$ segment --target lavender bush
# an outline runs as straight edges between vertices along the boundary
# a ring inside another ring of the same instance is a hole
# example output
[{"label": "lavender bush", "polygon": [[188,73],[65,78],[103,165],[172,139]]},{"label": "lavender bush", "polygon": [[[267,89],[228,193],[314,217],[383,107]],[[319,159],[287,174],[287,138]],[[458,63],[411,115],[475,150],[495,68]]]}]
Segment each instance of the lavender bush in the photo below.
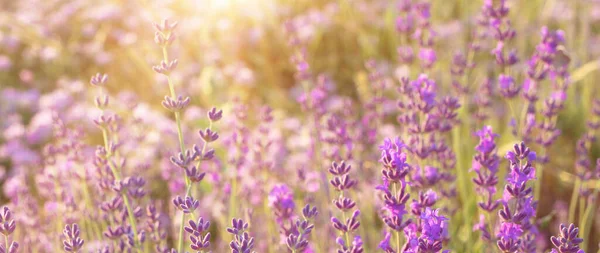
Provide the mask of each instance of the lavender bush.
[{"label": "lavender bush", "polygon": [[242,0],[74,1],[0,0],[0,65],[0,234],[0,252],[121,252],[346,253],[523,252],[600,253],[600,150],[597,136],[600,125],[600,87],[597,83],[600,51],[600,2],[588,0],[402,0],[308,1]]}]

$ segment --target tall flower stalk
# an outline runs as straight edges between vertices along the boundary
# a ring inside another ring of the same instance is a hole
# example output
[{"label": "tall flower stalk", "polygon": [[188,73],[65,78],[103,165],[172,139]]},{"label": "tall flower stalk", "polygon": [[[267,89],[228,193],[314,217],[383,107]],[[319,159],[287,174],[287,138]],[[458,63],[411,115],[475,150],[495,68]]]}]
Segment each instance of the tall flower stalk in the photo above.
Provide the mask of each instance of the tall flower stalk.
[{"label": "tall flower stalk", "polygon": [[492,132],[491,126],[486,126],[475,134],[481,139],[479,143],[476,147],[477,152],[473,159],[472,166],[472,170],[476,172],[476,177],[472,180],[475,183],[477,192],[483,197],[483,201],[478,202],[479,207],[484,213],[486,221],[483,221],[476,225],[475,229],[482,231],[482,238],[487,241],[492,241],[491,235],[494,231],[490,215],[496,210],[499,205],[498,201],[494,198],[497,188],[498,179],[497,175],[499,163],[499,158],[496,152],[496,148],[495,139],[499,136]]},{"label": "tall flower stalk", "polygon": [[498,212],[502,221],[497,236],[500,239],[496,242],[500,250],[507,253],[514,252],[535,252],[535,237],[537,233],[537,229],[533,220],[536,214],[537,202],[533,198],[533,189],[528,183],[532,182],[535,178],[535,169],[532,163],[536,161],[536,153],[530,150],[524,143],[514,145],[513,151],[509,151],[506,156],[510,166],[502,200],[502,209]]},{"label": "tall flower stalk", "polygon": [[[110,168],[114,182],[108,182],[113,185],[110,187],[120,195],[124,203],[129,219],[133,240],[133,247],[135,248],[139,245],[137,225],[134,209],[132,207],[132,201],[128,195],[127,189],[128,187],[128,183],[124,181],[121,172],[126,161],[122,159],[117,162],[118,156],[117,149],[119,145],[118,140],[113,140],[112,136],[117,134],[118,129],[120,128],[119,124],[120,118],[116,115],[105,116],[105,109],[107,108],[109,101],[108,95],[104,95],[95,97],[95,101],[96,107],[101,110],[102,114],[98,119],[94,120],[94,123],[101,129],[103,138],[104,146],[99,146],[96,153],[97,159],[101,164]],[[90,82],[92,85],[100,87],[101,89],[105,86],[108,79],[108,75],[98,73],[91,78]],[[112,234],[109,226],[108,234]]]},{"label": "tall flower stalk", "polygon": [[[333,162],[329,169],[329,173],[333,175],[333,177],[330,182],[334,189],[340,194],[333,202],[342,215],[341,220],[335,216],[331,218],[332,226],[339,232],[341,236],[336,238],[336,242],[339,248],[338,252],[351,253],[360,253],[363,251],[361,238],[358,235],[351,240],[351,235],[359,228],[360,224],[359,217],[360,213],[359,209],[355,209],[356,205],[355,201],[346,196],[348,190],[349,190],[356,185],[357,181],[350,178],[349,173],[351,169],[351,166],[343,161],[339,163]],[[352,213],[350,217],[347,216],[351,211]]]},{"label": "tall flower stalk", "polygon": [[[178,23],[169,23],[167,19],[160,24],[154,24],[155,31],[155,42],[162,48],[163,59],[160,64],[153,67],[153,71],[166,76],[170,92],[170,96],[166,96],[162,102],[163,107],[172,112],[175,118],[180,149],[178,156],[171,156],[171,162],[177,166],[183,169],[186,189],[184,198],[179,196],[173,200],[174,205],[182,211],[177,248],[180,253],[184,246],[184,235],[186,214],[193,214],[194,210],[198,207],[198,200],[194,199],[191,193],[193,185],[200,182],[204,178],[205,173],[200,171],[200,161],[209,160],[214,157],[214,150],[207,148],[208,144],[217,140],[220,136],[212,128],[213,123],[221,119],[222,115],[222,111],[218,111],[214,108],[208,112],[209,126],[204,130],[200,130],[199,134],[203,141],[202,149],[196,146],[189,150],[186,149],[183,137],[181,113],[189,104],[190,98],[176,95],[174,85],[169,74],[178,66],[178,59],[169,60],[168,48],[171,46],[175,39],[174,30]],[[197,245],[196,237],[191,237],[193,245]]]}]

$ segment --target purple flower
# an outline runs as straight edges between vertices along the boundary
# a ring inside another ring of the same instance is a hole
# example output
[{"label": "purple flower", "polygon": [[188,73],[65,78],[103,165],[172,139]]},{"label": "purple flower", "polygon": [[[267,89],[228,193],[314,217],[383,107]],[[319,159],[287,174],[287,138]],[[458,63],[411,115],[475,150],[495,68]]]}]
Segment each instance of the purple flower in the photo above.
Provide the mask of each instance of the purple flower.
[{"label": "purple flower", "polygon": [[[211,237],[210,232],[207,232],[210,225],[210,221],[205,221],[201,216],[196,223],[192,220],[189,220],[188,225],[184,228],[186,232],[190,233],[189,238],[191,242],[190,248],[195,251],[202,251],[208,249],[210,246],[210,239]],[[203,234],[206,232],[205,236]]]},{"label": "purple flower", "polygon": [[[345,193],[354,186],[355,186],[357,182],[351,179],[349,175],[351,168],[352,167],[343,161],[340,163],[333,162],[328,171],[335,176],[329,181],[340,194],[338,198],[333,200],[334,204],[340,212],[344,213],[344,217],[346,217],[346,213],[350,212],[356,205],[354,201],[344,195]],[[337,242],[340,247],[337,251],[346,252],[356,252],[354,253],[362,252],[362,244],[353,244],[348,241],[349,236],[359,228],[360,224],[359,218],[360,212],[357,208],[353,212],[351,217],[344,220],[341,220],[334,216],[330,218],[332,226],[340,232],[345,238],[338,238]]]},{"label": "purple flower", "polygon": [[16,227],[16,223],[9,208],[5,206],[0,213],[0,233],[5,234],[3,235],[7,236],[13,233]]},{"label": "purple flower", "polygon": [[498,82],[501,94],[507,98],[512,98],[516,96],[519,92],[521,88],[519,85],[517,85],[512,77],[507,75],[501,74],[498,79]]},{"label": "purple flower", "polygon": [[65,251],[70,252],[78,252],[79,248],[80,250],[84,243],[84,240],[79,237],[80,233],[80,231],[79,226],[75,223],[71,225],[70,224],[66,225],[64,231],[63,229],[63,233],[66,238],[63,242],[64,248]]},{"label": "purple flower", "polygon": [[420,218],[422,229],[422,236],[426,238],[428,242],[429,241],[440,241],[448,237],[448,229],[447,218],[443,216],[438,214],[440,210],[434,210],[427,208],[422,214],[421,212]]},{"label": "purple flower", "polygon": [[509,161],[510,167],[507,177],[507,182],[501,202],[503,206],[499,213],[499,215],[502,221],[500,231],[498,234],[499,239],[497,243],[499,248],[504,252],[514,252],[522,246],[524,250],[534,246],[532,243],[535,238],[535,233],[537,233],[537,229],[532,221],[535,216],[537,206],[537,202],[533,199],[531,187],[526,184],[535,177],[535,169],[532,164],[536,159],[535,152],[531,151],[524,143],[514,145],[513,150],[507,153],[506,157]]},{"label": "purple flower", "polygon": [[173,112],[180,112],[188,106],[190,102],[190,98],[188,97],[184,98],[180,95],[175,99],[169,96],[165,96],[164,99],[161,104],[164,108]]},{"label": "purple flower", "polygon": [[[279,225],[283,227],[286,222],[291,223],[294,216],[295,203],[293,197],[293,193],[287,185],[283,184],[279,184],[274,186],[270,192],[268,198],[269,205],[273,210],[277,221]],[[288,233],[285,234],[287,237]]]},{"label": "purple flower", "polygon": [[476,185],[478,193],[484,195],[485,201],[479,202],[479,206],[484,210],[488,212],[494,211],[498,205],[497,201],[492,198],[496,192],[496,186],[498,182],[497,174],[499,162],[499,158],[496,154],[495,150],[496,148],[495,139],[499,136],[492,132],[492,128],[490,126],[486,126],[481,130],[476,132],[476,135],[481,139],[475,149],[479,152],[474,156],[472,164],[472,170],[476,172],[477,176],[472,180]]},{"label": "purple flower", "polygon": [[208,112],[208,117],[210,121],[215,122],[219,121],[222,117],[223,112],[222,110],[218,110],[214,107],[209,111]]},{"label": "purple flower", "polygon": [[251,253],[254,246],[254,238],[249,235],[246,231],[249,225],[242,220],[233,218],[232,223],[232,227],[227,228],[227,232],[228,232],[234,235],[234,238],[229,245],[233,253]]},{"label": "purple flower", "polygon": [[90,82],[92,85],[97,86],[104,86],[108,79],[108,75],[106,74],[97,73],[97,74],[91,77]]},{"label": "purple flower", "polygon": [[308,239],[311,232],[314,227],[314,219],[318,213],[315,207],[311,208],[308,204],[302,210],[303,215],[303,219],[298,219],[295,224],[293,228],[294,231],[287,236],[286,243],[288,248],[294,252],[305,252],[309,245]]},{"label": "purple flower", "polygon": [[586,253],[578,247],[583,241],[583,239],[577,237],[579,230],[573,223],[568,226],[561,224],[560,227],[560,232],[558,237],[552,236],[551,241],[553,245],[556,249],[553,249],[552,252],[561,253]]},{"label": "purple flower", "polygon": [[421,48],[419,52],[419,58],[421,61],[424,68],[431,68],[436,61],[437,59],[437,57],[434,49],[430,48]]},{"label": "purple flower", "polygon": [[177,196],[177,197],[173,199],[173,204],[179,209],[185,213],[191,213],[195,211],[199,206],[199,202],[192,197],[191,196],[187,196],[184,198],[179,197],[181,196]]}]

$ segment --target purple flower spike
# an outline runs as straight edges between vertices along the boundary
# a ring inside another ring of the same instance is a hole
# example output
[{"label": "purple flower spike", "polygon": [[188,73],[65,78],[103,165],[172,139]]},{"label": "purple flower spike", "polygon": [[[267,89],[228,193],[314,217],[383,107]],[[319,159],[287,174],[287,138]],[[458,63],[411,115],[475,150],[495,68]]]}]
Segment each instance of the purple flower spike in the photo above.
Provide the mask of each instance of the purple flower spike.
[{"label": "purple flower spike", "polygon": [[178,65],[178,61],[179,60],[175,59],[174,60],[166,62],[164,60],[158,65],[152,67],[153,70],[158,73],[161,74],[168,76],[177,66]]},{"label": "purple flower spike", "polygon": [[70,252],[78,252],[79,249],[81,249],[84,243],[84,240],[79,237],[80,233],[80,231],[79,226],[75,223],[71,225],[66,225],[64,231],[63,229],[63,233],[66,238],[63,242],[64,248],[65,251]]},{"label": "purple flower spike", "polygon": [[[189,225],[185,227],[185,231],[191,234],[189,238],[191,242],[190,248],[195,251],[200,251],[208,249],[210,246],[210,239],[211,237],[210,232],[207,232],[210,225],[210,221],[205,221],[201,216],[196,223],[192,220],[189,220]],[[207,233],[203,235],[206,231]]]},{"label": "purple flower spike", "polygon": [[533,198],[532,194],[533,190],[527,183],[535,178],[535,169],[532,164],[536,159],[535,152],[531,151],[524,143],[514,145],[513,151],[509,151],[506,156],[510,163],[510,168],[507,177],[507,182],[501,202],[502,207],[498,214],[502,221],[500,229],[497,235],[499,239],[497,243],[498,247],[504,252],[514,252],[518,249],[528,252],[533,245],[537,229],[533,221],[535,217],[537,207],[537,203]]},{"label": "purple flower spike", "polygon": [[228,232],[234,235],[234,239],[230,242],[231,253],[251,253],[254,246],[254,238],[250,237],[246,231],[249,225],[242,220],[234,218],[232,221],[232,227],[227,228],[227,232]]},{"label": "purple flower spike", "polygon": [[189,104],[190,102],[190,98],[188,97],[184,98],[180,95],[175,99],[169,96],[165,96],[164,99],[161,104],[165,108],[173,112],[179,112],[186,108]]},{"label": "purple flower spike", "polygon": [[303,217],[306,219],[311,219],[315,218],[318,214],[316,207],[312,207],[311,209],[310,205],[306,205],[302,210]]},{"label": "purple flower spike", "polygon": [[498,83],[500,90],[500,91],[504,97],[508,98],[512,98],[516,96],[517,96],[521,89],[522,88],[518,85],[516,83],[512,77],[507,75],[501,74],[498,79]]},{"label": "purple flower spike", "polygon": [[244,222],[242,219],[238,219],[234,218],[233,220],[232,218],[232,227],[228,228],[227,227],[227,232],[228,232],[234,235],[241,235],[249,226],[249,224]]},{"label": "purple flower spike", "polygon": [[186,196],[185,199],[184,199],[179,196],[178,196],[174,199],[173,200],[173,204],[179,209],[185,213],[191,213],[197,209],[199,205],[199,202],[190,196]]},{"label": "purple flower spike", "polygon": [[[333,200],[334,204],[339,211],[343,213],[347,213],[351,211],[356,207],[356,203],[351,199],[345,196],[345,193],[356,185],[357,181],[350,179],[350,174],[351,167],[343,161],[339,163],[333,162],[329,169],[330,174],[334,176],[330,181],[331,185],[340,193],[339,197]],[[345,238],[349,238],[351,234],[355,232],[360,225],[359,217],[360,212],[357,208],[353,212],[351,217],[344,220],[341,220],[334,216],[330,219],[332,226],[342,234]],[[339,247],[338,252],[362,252],[362,244],[355,245],[340,238],[338,242]]]},{"label": "purple flower spike", "polygon": [[156,23],[153,25],[156,31],[155,34],[155,42],[160,46],[164,48],[165,47],[169,46],[174,42],[175,38],[174,31],[177,25],[177,22],[171,23],[168,22],[168,20],[163,20],[162,24],[156,24]]},{"label": "purple flower spike", "polygon": [[13,241],[10,245],[10,246],[8,250],[6,250],[4,245],[0,245],[0,253],[16,253],[19,247],[19,244],[17,242]]},{"label": "purple flower spike", "polygon": [[499,158],[496,152],[496,148],[495,139],[499,136],[493,132],[491,126],[486,126],[481,130],[477,131],[476,134],[480,139],[480,143],[475,147],[478,152],[474,157],[472,163],[472,170],[476,172],[477,176],[473,180],[476,186],[476,189],[478,193],[484,196],[484,201],[478,203],[480,208],[487,212],[492,212],[500,205],[493,197],[497,190],[496,187],[498,180],[497,175],[499,163]]},{"label": "purple flower spike", "polygon": [[420,218],[422,229],[421,236],[419,239],[419,248],[422,250],[419,252],[439,252],[442,248],[442,241],[448,237],[448,219],[443,216],[438,214],[438,210],[433,210],[428,208],[421,214]]},{"label": "purple flower spike", "polygon": [[160,32],[167,33],[174,30],[177,27],[178,23],[179,22],[169,22],[169,20],[165,19],[160,23],[153,23],[153,27],[154,27],[156,31]]},{"label": "purple flower spike", "polygon": [[222,110],[218,110],[214,107],[207,113],[210,121],[215,122],[219,121],[222,118],[223,112]]},{"label": "purple flower spike", "polygon": [[579,244],[583,243],[583,239],[577,237],[579,230],[573,223],[568,226],[561,224],[560,227],[560,233],[558,237],[552,236],[551,241],[553,245],[556,249],[553,249],[552,252],[559,253],[584,253],[584,251],[579,248]]},{"label": "purple flower spike", "polygon": [[0,233],[5,234],[3,235],[7,236],[13,233],[16,227],[16,223],[12,216],[12,214],[9,208],[5,206],[0,213]]},{"label": "purple flower spike", "polygon": [[309,245],[308,238],[314,227],[314,219],[318,213],[315,207],[311,208],[308,204],[303,209],[303,219],[298,219],[290,230],[293,231],[287,236],[286,243],[287,247],[294,252],[306,252]]},{"label": "purple flower spike", "polygon": [[204,178],[206,174],[205,172],[200,172],[202,171],[198,170],[196,166],[192,166],[191,168],[186,168],[184,169],[186,174],[191,181],[196,183],[202,181]]},{"label": "purple flower spike", "polygon": [[199,133],[200,137],[207,143],[216,141],[219,137],[218,133],[213,131],[209,128],[205,129],[207,130],[200,130]]},{"label": "purple flower spike", "polygon": [[108,79],[108,75],[106,74],[104,74],[98,73],[91,77],[90,82],[92,85],[97,86],[102,86],[106,83]]}]

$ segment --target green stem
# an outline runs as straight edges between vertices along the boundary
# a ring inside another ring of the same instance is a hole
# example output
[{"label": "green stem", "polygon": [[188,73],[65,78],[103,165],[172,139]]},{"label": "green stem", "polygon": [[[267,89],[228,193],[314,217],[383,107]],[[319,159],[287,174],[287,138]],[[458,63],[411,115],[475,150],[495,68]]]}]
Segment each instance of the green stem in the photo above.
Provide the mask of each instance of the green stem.
[{"label": "green stem", "polygon": [[[137,236],[138,236],[136,223],[134,214],[128,197],[126,193],[122,193],[121,195],[125,203],[128,214],[129,221],[134,235],[134,249],[138,244],[138,240]],[[105,147],[107,154],[107,160],[113,155],[110,150],[108,146],[108,135],[107,130],[103,127],[102,131]],[[108,164],[116,180],[119,181],[121,180],[121,175],[120,173],[109,160]]]},{"label": "green stem", "polygon": [[[349,248],[351,244],[350,240],[349,239],[349,234],[348,232],[344,232],[344,236],[345,240],[344,246]],[[346,215],[347,214],[343,211],[342,210],[342,214],[343,222],[345,223],[347,218]]]},{"label": "green stem", "polygon": [[[180,148],[181,154],[185,154],[185,146],[183,138],[183,133],[181,125],[181,117],[179,111],[174,112],[177,128],[178,137]],[[185,217],[185,213],[183,213],[182,216],[178,242],[178,252],[182,252],[183,247],[184,227]],[[172,99],[177,99],[173,83],[169,75],[167,75],[167,80],[170,92],[170,94]],[[186,195],[189,196],[191,189],[191,182],[188,176],[184,172],[185,184],[187,188]],[[168,54],[167,47],[162,47],[163,57],[164,62],[168,62]]]},{"label": "green stem", "polygon": [[[400,232],[395,230],[394,229],[396,241],[396,252],[401,252],[401,241]],[[398,197],[397,196],[398,191],[397,187],[397,183],[394,183],[393,186],[393,190],[394,198]]]},{"label": "green stem", "polygon": [[581,178],[577,177],[574,185],[572,194],[570,202],[569,209],[568,219],[569,223],[574,223],[575,213],[577,205],[578,194],[581,183],[580,179]]},{"label": "green stem", "polygon": [[582,219],[579,224],[580,224],[580,230],[582,237],[583,241],[582,248],[586,252],[589,245],[590,245],[588,239],[589,235],[591,231],[591,225],[593,221],[593,219],[592,215],[596,210],[596,206],[594,202],[600,190],[596,189],[590,199],[591,200],[588,204]]},{"label": "green stem", "polygon": [[[544,168],[543,164],[540,164],[536,169],[537,184],[535,188],[534,189],[534,200],[538,201],[539,204],[541,196],[541,192],[543,177],[543,170],[544,172],[543,166]],[[537,211],[536,212],[540,209],[539,208],[535,210]]]}]

